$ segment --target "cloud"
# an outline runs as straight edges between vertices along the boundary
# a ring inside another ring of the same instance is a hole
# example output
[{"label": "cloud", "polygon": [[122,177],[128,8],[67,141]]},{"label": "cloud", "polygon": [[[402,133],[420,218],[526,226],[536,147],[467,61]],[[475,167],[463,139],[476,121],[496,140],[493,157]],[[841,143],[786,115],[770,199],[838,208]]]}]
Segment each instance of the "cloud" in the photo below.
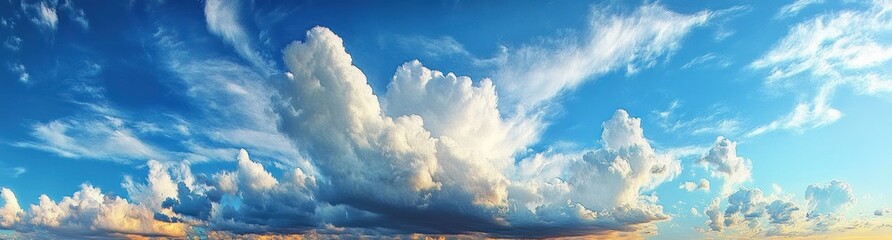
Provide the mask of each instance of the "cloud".
[{"label": "cloud", "polygon": [[728,58],[719,56],[714,53],[710,52],[701,56],[696,57],[692,59],[681,67],[681,69],[688,69],[698,67],[717,66],[723,68],[730,66],[731,62]]},{"label": "cloud", "polygon": [[148,160],[147,165],[149,170],[148,181],[147,185],[136,183],[128,176],[126,176],[122,186],[127,192],[130,199],[139,203],[153,210],[158,211],[162,208],[162,202],[169,198],[177,198],[177,184],[174,182],[167,169],[163,164],[155,160]]},{"label": "cloud", "polygon": [[793,199],[792,196],[774,194],[765,196],[759,188],[748,189],[744,188],[728,196],[725,211],[720,210],[722,197],[716,198],[705,211],[709,218],[706,224],[709,229],[707,236],[727,238],[762,238],[775,236],[796,237],[806,237],[829,232],[851,233],[867,231],[876,231],[869,219],[861,218],[852,219],[844,218],[843,214],[856,203],[851,186],[841,180],[834,180],[828,185],[816,184],[808,187],[802,200]]},{"label": "cloud", "polygon": [[507,158],[529,145],[538,137],[540,122],[536,119],[519,118],[503,119],[500,111],[497,107],[498,101],[494,85],[490,79],[483,79],[475,84],[470,78],[450,73],[446,74],[425,68],[418,60],[407,62],[398,68],[393,80],[388,85],[386,94],[382,99],[383,110],[389,115],[396,116],[418,114],[424,121],[425,128],[435,137],[447,137],[480,154],[485,154],[492,158]]},{"label": "cloud", "polygon": [[467,50],[463,45],[451,36],[444,36],[435,38],[422,36],[401,36],[381,37],[379,41],[382,45],[394,43],[401,49],[405,51],[412,51],[413,54],[419,54],[420,56],[432,58],[456,58],[469,61],[473,65],[479,67],[488,67],[497,66],[505,61],[506,53],[507,49],[504,47],[500,47],[500,52],[492,58],[486,59],[479,58]]},{"label": "cloud", "polygon": [[[344,48],[342,40],[326,28],[317,27],[308,31],[305,42],[294,42],[285,49],[285,61],[294,78],[289,81],[294,85],[288,90],[292,95],[292,105],[297,112],[286,118],[286,129],[297,141],[301,149],[306,149],[318,164],[323,172],[331,176],[334,187],[345,190],[341,197],[346,200],[362,196],[379,204],[405,206],[419,204],[430,191],[440,188],[443,184],[434,180],[433,175],[439,170],[436,155],[436,142],[423,127],[423,120],[418,115],[403,116],[395,119],[383,114],[379,102],[361,71],[352,65],[352,61]],[[382,186],[382,182],[391,183]]]},{"label": "cloud", "polygon": [[33,130],[31,134],[37,141],[16,142],[12,145],[19,147],[32,148],[55,153],[63,157],[72,158],[88,158],[122,162],[126,162],[130,160],[161,157],[160,153],[152,146],[139,139],[121,119],[111,116],[101,116],[61,119],[33,125]]},{"label": "cloud", "polygon": [[725,226],[731,226],[745,221],[750,222],[765,215],[765,209],[766,201],[762,192],[760,189],[741,189],[736,192],[728,196],[728,205],[724,213],[725,218],[724,222]]},{"label": "cloud", "polygon": [[18,80],[23,83],[29,83],[30,79],[30,76],[25,67],[23,64],[18,63],[16,64],[10,64],[9,67],[10,71],[19,75],[19,76]]},{"label": "cloud", "polygon": [[737,154],[737,143],[719,136],[708,153],[698,160],[698,163],[706,166],[708,170],[713,177],[717,177],[723,179],[722,192],[723,195],[730,193],[733,187],[739,184],[750,180],[751,176],[752,166],[751,160],[742,157]]},{"label": "cloud", "polygon": [[0,208],[0,227],[7,229],[11,227],[14,224],[21,220],[24,214],[23,208],[21,208],[15,195],[10,189],[6,188],[2,188],[0,191],[0,197],[2,197],[4,203],[2,208]]},{"label": "cloud", "polygon": [[[47,29],[51,32],[55,32],[58,28],[60,23],[60,14],[66,13],[63,17],[67,14],[67,19],[75,22],[84,30],[89,30],[89,22],[83,10],[75,5],[73,1],[69,0],[64,0],[60,1],[56,0],[43,1],[31,1],[31,3],[22,1],[20,6],[21,14],[27,17],[36,25],[41,28]],[[19,15],[20,13],[17,12],[14,14]]]},{"label": "cloud", "polygon": [[589,29],[578,38],[555,39],[543,45],[529,45],[514,49],[509,49],[505,63],[495,72],[494,79],[499,88],[503,106],[516,106],[523,111],[532,110],[563,92],[574,88],[584,82],[593,78],[624,67],[629,75],[641,68],[646,68],[654,65],[659,57],[671,55],[681,44],[682,38],[695,27],[704,24],[710,17],[710,12],[700,12],[689,15],[672,12],[659,5],[644,5],[631,13],[618,15],[609,13],[602,9],[596,9],[591,18]]},{"label": "cloud", "polygon": [[181,39],[175,30],[160,26],[153,36],[156,41],[156,47],[162,57],[165,67],[177,76],[176,88],[180,89],[181,84],[186,86],[181,93],[191,104],[202,107],[191,117],[186,118],[178,117],[172,122],[161,126],[177,126],[167,130],[173,135],[182,135],[187,140],[173,139],[183,142],[183,147],[194,155],[189,160],[196,162],[224,159],[232,159],[232,155],[237,154],[239,147],[250,148],[255,155],[266,157],[280,164],[295,166],[299,165],[309,172],[314,171],[298,151],[292,140],[280,131],[281,121],[279,113],[293,110],[285,107],[276,87],[279,82],[285,80],[278,76],[265,76],[252,67],[247,66],[222,58],[196,56],[189,50],[205,43],[188,39]]},{"label": "cloud", "polygon": [[[675,177],[680,171],[680,164],[670,156],[657,154],[644,137],[640,124],[640,119],[631,117],[623,110],[618,110],[613,117],[602,125],[604,129],[601,138],[604,148],[572,156],[561,154],[538,154],[519,163],[511,193],[513,205],[519,208],[517,212],[509,215],[509,220],[558,228],[562,225],[595,228],[606,228],[623,226],[633,229],[642,229],[637,223],[645,223],[667,219],[660,206],[656,204],[656,200],[641,193]],[[541,232],[547,229],[539,227]]]},{"label": "cloud", "polygon": [[810,102],[805,102],[797,104],[793,111],[787,115],[762,126],[756,128],[746,134],[747,137],[751,137],[756,136],[779,129],[791,130],[800,133],[808,129],[812,129],[824,126],[833,123],[842,117],[842,113],[837,109],[829,105],[829,98],[836,85],[826,84],[821,89],[816,97]]},{"label": "cloud", "polygon": [[811,5],[819,4],[824,2],[824,0],[796,0],[795,2],[785,5],[780,9],[775,17],[780,18],[792,17],[796,15],[801,10]]},{"label": "cloud", "polygon": [[49,5],[45,2],[40,1],[35,8],[37,13],[35,17],[31,19],[35,24],[44,26],[54,31],[56,30],[58,22],[58,18],[55,7]]},{"label": "cloud", "polygon": [[794,215],[796,212],[802,210],[793,202],[779,199],[772,202],[767,206],[766,210],[768,214],[771,223],[786,224],[793,223],[795,222]]},{"label": "cloud", "polygon": [[[22,39],[16,36],[12,35],[5,41],[4,42],[4,46],[11,51],[17,51],[21,48]],[[23,65],[22,68],[24,68]]]},{"label": "cloud", "polygon": [[[892,43],[886,40],[892,26],[892,12],[887,1],[878,0],[862,5],[856,5],[861,9],[847,9],[821,15],[803,21],[792,27],[786,36],[777,43],[764,55],[750,64],[751,68],[758,70],[768,70],[769,74],[766,79],[766,86],[787,86],[792,89],[799,89],[803,86],[814,85],[817,91],[810,99],[800,101],[791,113],[767,124],[756,128],[748,135],[753,136],[779,129],[802,131],[827,125],[836,121],[842,116],[841,112],[831,106],[831,98],[840,86],[851,86],[856,94],[873,95],[890,93],[888,87],[892,74],[889,70],[889,63],[892,58]],[[812,1],[797,1],[797,3],[809,3]]]},{"label": "cloud", "polygon": [[205,18],[209,31],[213,34],[223,39],[228,44],[235,48],[236,52],[248,61],[261,72],[268,75],[274,72],[273,62],[266,60],[261,53],[254,49],[252,45],[252,39],[248,34],[243,26],[240,22],[240,14],[239,10],[241,3],[237,0],[210,0],[205,1],[204,10]]},{"label": "cloud", "polygon": [[[146,207],[131,203],[124,198],[102,194],[100,189],[83,183],[80,190],[58,202],[54,201],[45,195],[41,195],[37,205],[32,204],[26,213],[20,214],[21,218],[16,221],[10,221],[9,228],[13,229],[21,236],[28,238],[74,238],[91,236],[102,238],[112,237],[117,238],[140,236],[177,237],[182,237],[186,235],[188,226],[182,223],[167,223],[154,220],[153,213]],[[7,190],[3,192],[4,199],[8,200],[4,210],[15,208],[8,203],[15,199],[11,191]],[[4,221],[10,220],[4,216]]]},{"label": "cloud", "polygon": [[[326,180],[320,183],[320,191],[316,197],[333,205],[339,204],[377,215],[386,228],[435,233],[485,232],[494,236],[516,236],[516,231],[537,232],[542,236],[571,235],[617,231],[634,231],[646,228],[643,223],[667,219],[655,196],[642,195],[643,191],[650,190],[680,173],[680,164],[668,155],[657,154],[644,137],[639,120],[621,109],[603,125],[602,141],[605,148],[563,159],[545,169],[536,166],[546,158],[560,158],[565,155],[541,155],[514,165],[510,155],[528,143],[505,132],[529,131],[529,127],[514,129],[514,120],[501,117],[493,84],[485,79],[473,85],[471,79],[424,68],[417,60],[410,62],[399,68],[384,97],[379,100],[372,92],[365,76],[353,65],[341,39],[327,28],[317,27],[308,31],[305,41],[292,43],[285,50],[285,61],[291,74],[286,93],[293,109],[282,116],[285,129],[301,149],[306,150]],[[238,189],[233,173],[217,174],[222,190],[230,192]],[[431,213],[443,216],[435,223],[425,220]]]},{"label": "cloud", "polygon": [[64,0],[61,6],[60,4],[60,9],[68,12],[70,19],[76,22],[85,30],[89,30],[89,22],[85,15],[83,9],[76,7],[72,0]]},{"label": "cloud", "polygon": [[[335,220],[355,212],[347,212],[322,202],[317,202],[315,198],[318,185],[315,177],[304,173],[302,169],[296,168],[285,173],[283,179],[277,179],[260,164],[251,159],[243,148],[238,155],[237,169],[231,172],[223,171],[216,174],[211,178],[190,184],[180,181],[176,198],[168,198],[163,204],[164,208],[169,208],[179,217],[203,222],[211,229],[232,232],[239,234],[252,233],[295,233],[317,228],[324,223]],[[354,218],[362,218],[361,214],[356,214]],[[331,214],[338,217],[332,217],[326,214]]]},{"label": "cloud", "polygon": [[27,169],[22,167],[11,167],[13,168],[0,167],[0,176],[7,177],[16,178],[23,174],[27,172]]},{"label": "cloud", "polygon": [[710,183],[707,179],[703,178],[701,178],[699,182],[700,183],[690,182],[686,182],[682,183],[679,187],[679,189],[683,189],[689,192],[691,192],[695,190],[702,190],[706,192],[710,191]]},{"label": "cloud", "polygon": [[[222,200],[223,192],[217,190],[220,185],[202,176],[193,176],[187,162],[171,168],[158,161],[148,161],[148,176],[145,184],[136,183],[127,176],[123,185],[132,201],[120,197],[103,194],[99,188],[84,184],[78,192],[57,202],[44,195],[27,212],[20,208],[14,194],[8,189],[2,188],[4,204],[0,211],[0,227],[15,230],[18,236],[30,238],[78,238],[89,237],[112,238],[155,237],[174,237],[197,236],[192,227],[199,226],[238,233],[253,232],[260,233],[298,231],[318,228],[316,224],[321,221],[313,215],[317,209],[326,209],[327,204],[314,202],[310,190],[316,187],[316,178],[305,174],[299,168],[285,175],[286,180],[279,182],[258,163],[251,160],[245,150],[240,151],[237,171],[231,172],[222,172],[218,175],[233,175],[236,187],[226,196],[236,202]],[[331,214],[342,216],[347,213],[327,210]]]},{"label": "cloud", "polygon": [[656,118],[656,123],[667,132],[678,134],[688,134],[695,135],[712,134],[733,135],[740,131],[740,121],[732,114],[728,108],[721,105],[714,105],[710,107],[705,115],[693,117],[686,117],[684,112],[680,110],[682,106],[679,100],[673,100],[666,110],[658,111],[653,111]]},{"label": "cloud", "polygon": [[853,207],[858,202],[854,195],[852,187],[846,182],[839,180],[832,180],[829,185],[823,185],[817,184],[809,186],[805,194],[805,198],[808,202],[808,215],[810,218],[814,218],[826,215],[830,215],[837,216],[845,213],[845,211]]}]

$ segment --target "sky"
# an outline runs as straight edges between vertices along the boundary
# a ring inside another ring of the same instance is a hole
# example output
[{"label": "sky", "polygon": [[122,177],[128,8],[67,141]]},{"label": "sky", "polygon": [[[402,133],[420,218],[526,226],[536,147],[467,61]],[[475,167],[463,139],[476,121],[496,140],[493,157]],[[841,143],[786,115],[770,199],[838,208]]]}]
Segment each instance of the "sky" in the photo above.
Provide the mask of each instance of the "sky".
[{"label": "sky", "polygon": [[0,165],[0,239],[197,238],[201,239],[300,238],[623,238],[637,239],[818,238],[892,238],[892,140],[892,0],[696,1],[357,1],[141,0],[101,2],[72,0],[0,1]]}]

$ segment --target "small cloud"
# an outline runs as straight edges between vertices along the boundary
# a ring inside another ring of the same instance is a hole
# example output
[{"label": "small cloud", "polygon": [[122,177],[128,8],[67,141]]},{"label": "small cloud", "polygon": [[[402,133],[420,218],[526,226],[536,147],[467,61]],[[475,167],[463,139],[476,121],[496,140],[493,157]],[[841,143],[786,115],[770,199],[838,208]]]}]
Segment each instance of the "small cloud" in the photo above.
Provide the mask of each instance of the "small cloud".
[{"label": "small cloud", "polygon": [[857,200],[854,195],[852,187],[844,181],[838,180],[832,180],[829,185],[825,185],[817,184],[808,186],[805,196],[805,198],[808,202],[809,209],[808,216],[810,218],[815,218],[827,215],[838,216],[844,214],[845,211],[855,206]]},{"label": "small cloud", "polygon": [[23,174],[27,172],[27,169],[22,167],[13,167],[11,168],[0,168],[0,177],[5,177],[16,178]]},{"label": "small cloud", "polygon": [[26,12],[33,16],[31,19],[36,25],[48,28],[53,31],[57,30],[58,20],[58,16],[56,12],[55,6],[49,5],[45,2],[42,1],[38,3],[33,5],[28,5],[23,2],[22,7]]},{"label": "small cloud", "polygon": [[720,56],[714,53],[708,53],[701,56],[694,58],[687,63],[682,66],[681,69],[688,69],[698,67],[703,68],[701,67],[717,66],[723,68],[730,66],[732,64],[728,58]]},{"label": "small cloud", "polygon": [[68,12],[69,18],[77,23],[85,30],[89,30],[89,21],[87,20],[83,9],[77,8],[74,4],[72,0],[65,0],[60,7],[61,10]]},{"label": "small cloud", "polygon": [[11,36],[5,41],[4,42],[4,46],[11,51],[17,51],[21,48],[22,39],[16,36]]},{"label": "small cloud", "polygon": [[23,83],[28,83],[30,80],[30,76],[26,69],[24,65],[19,63],[9,64],[9,69],[14,73],[18,74],[19,76],[18,80]]},{"label": "small cloud", "polygon": [[783,18],[790,17],[797,15],[799,11],[811,5],[819,4],[824,2],[824,0],[797,0],[794,2],[789,4],[782,7],[778,12],[775,17],[779,19]]},{"label": "small cloud", "polygon": [[689,192],[691,192],[695,190],[701,190],[707,192],[710,190],[710,183],[707,179],[703,178],[701,178],[699,182],[700,183],[690,182],[691,181],[682,183],[679,187],[679,189],[683,189]]},{"label": "small cloud", "polygon": [[718,177],[723,179],[722,194],[726,194],[730,192],[732,188],[739,184],[750,180],[751,176],[752,166],[751,160],[742,157],[737,154],[737,143],[719,136],[711,150],[697,162],[706,166],[708,170],[713,177]]}]

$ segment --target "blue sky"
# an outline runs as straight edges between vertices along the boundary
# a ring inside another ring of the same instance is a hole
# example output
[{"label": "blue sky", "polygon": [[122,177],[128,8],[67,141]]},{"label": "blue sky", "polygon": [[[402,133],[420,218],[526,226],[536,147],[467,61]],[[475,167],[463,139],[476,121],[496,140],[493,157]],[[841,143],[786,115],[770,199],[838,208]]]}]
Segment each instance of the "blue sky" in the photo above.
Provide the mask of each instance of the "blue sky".
[{"label": "blue sky", "polygon": [[121,238],[147,236],[224,238],[275,235],[372,236],[445,235],[471,237],[598,237],[674,239],[707,238],[891,237],[890,194],[892,97],[892,2],[803,0],[763,2],[737,1],[551,1],[304,2],[300,1],[124,1],[100,4],[87,1],[0,1],[0,106],[7,113],[0,116],[0,228],[4,237],[41,238]]}]

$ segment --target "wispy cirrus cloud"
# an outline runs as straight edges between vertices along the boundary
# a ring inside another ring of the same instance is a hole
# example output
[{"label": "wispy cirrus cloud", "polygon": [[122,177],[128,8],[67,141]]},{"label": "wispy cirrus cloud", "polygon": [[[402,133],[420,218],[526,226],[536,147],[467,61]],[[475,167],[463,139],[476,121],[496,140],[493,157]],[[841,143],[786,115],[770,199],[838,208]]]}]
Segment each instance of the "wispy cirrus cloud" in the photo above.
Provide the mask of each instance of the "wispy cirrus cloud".
[{"label": "wispy cirrus cloud", "polygon": [[698,67],[717,66],[723,68],[730,66],[732,64],[728,58],[720,56],[715,53],[708,53],[703,55],[696,57],[692,59],[681,67],[681,69],[688,69]]},{"label": "wispy cirrus cloud", "polygon": [[791,28],[788,34],[763,56],[750,64],[752,69],[769,71],[765,82],[767,86],[815,86],[816,91],[810,98],[799,102],[791,113],[767,124],[753,129],[748,135],[753,136],[779,129],[791,130],[799,132],[827,125],[836,121],[842,117],[842,112],[831,105],[832,96],[842,86],[852,86],[856,94],[877,95],[889,93],[888,87],[892,74],[888,69],[892,58],[892,43],[885,38],[892,30],[892,5],[888,1],[876,0],[863,5],[854,6],[859,8],[825,14],[803,21]]},{"label": "wispy cirrus cloud", "polygon": [[233,47],[237,53],[265,74],[271,74],[275,72],[275,63],[266,59],[261,52],[254,48],[253,41],[255,38],[251,37],[241,22],[241,11],[242,5],[239,0],[207,0],[204,5],[204,13],[208,29],[213,34],[221,38],[225,42]]},{"label": "wispy cirrus cloud", "polygon": [[669,55],[681,46],[681,42],[691,30],[706,23],[712,17],[712,12],[704,11],[688,15],[670,11],[659,5],[654,4],[643,6],[630,13],[619,15],[606,13],[596,9],[590,21],[589,29],[574,38],[556,39],[542,45],[526,45],[515,49],[509,47],[505,63],[496,72],[493,79],[500,88],[500,95],[504,97],[501,102],[507,106],[515,106],[526,111],[536,108],[565,91],[571,90],[580,84],[612,71],[623,69],[629,74],[633,74],[640,69],[653,66],[659,57]]},{"label": "wispy cirrus cloud", "polygon": [[0,167],[0,176],[12,178],[16,178],[23,174],[27,172],[27,169],[22,167]]},{"label": "wispy cirrus cloud", "polygon": [[783,18],[792,17],[798,14],[798,12],[807,7],[813,5],[820,4],[824,2],[824,0],[796,0],[789,4],[783,6],[777,13],[775,17],[778,18]]},{"label": "wispy cirrus cloud", "polygon": [[157,158],[161,156],[156,148],[139,139],[127,125],[121,119],[110,116],[98,116],[83,118],[71,118],[56,120],[44,123],[34,124],[32,135],[36,141],[25,141],[12,144],[18,147],[32,148],[52,152],[64,157],[73,158],[82,158],[99,159],[122,162],[139,159]]}]

